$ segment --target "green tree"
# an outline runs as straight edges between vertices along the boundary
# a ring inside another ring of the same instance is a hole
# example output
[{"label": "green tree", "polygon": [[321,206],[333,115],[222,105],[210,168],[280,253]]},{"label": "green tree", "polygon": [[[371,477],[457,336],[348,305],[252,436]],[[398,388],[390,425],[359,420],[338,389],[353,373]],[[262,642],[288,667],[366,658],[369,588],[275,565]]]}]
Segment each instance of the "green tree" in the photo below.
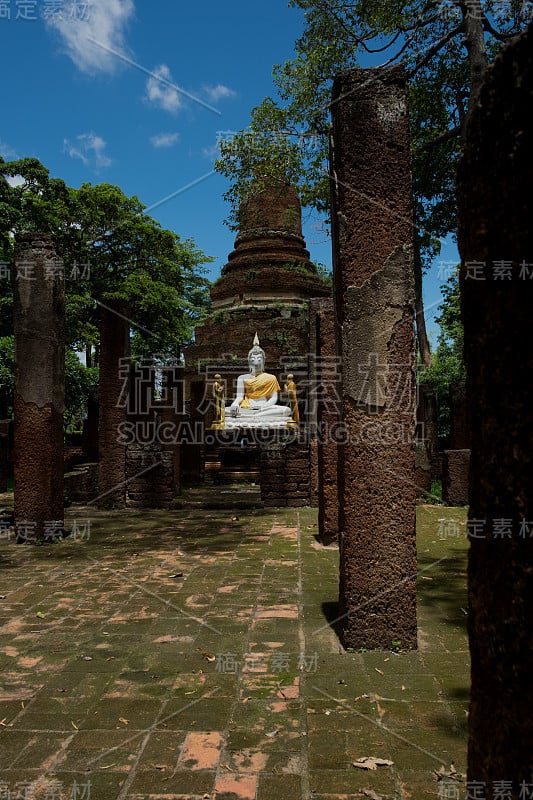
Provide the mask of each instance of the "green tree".
[{"label": "green tree", "polygon": [[6,419],[10,417],[12,413],[13,401],[14,375],[14,341],[13,336],[0,337],[0,419]]},{"label": "green tree", "polygon": [[504,42],[524,28],[528,21],[529,4],[514,0],[503,4],[493,0],[482,4],[479,0],[401,3],[396,0],[382,0],[378,3],[365,0],[290,0],[290,5],[303,10],[306,19],[303,33],[295,45],[296,57],[274,68],[273,79],[280,100],[268,97],[252,111],[250,126],[230,141],[222,142],[216,168],[231,181],[226,197],[230,203],[230,224],[235,224],[239,202],[266,176],[283,178],[299,186],[303,203],[327,212],[329,202],[328,148],[332,78],[343,69],[359,67],[362,60],[383,67],[403,63],[408,77],[412,133],[416,236],[415,266],[416,272],[418,344],[423,362],[429,365],[431,356],[425,328],[422,300],[422,273],[439,250],[439,239],[456,229],[455,169],[468,111],[476,99],[486,68]]},{"label": "green tree", "polygon": [[[145,207],[137,197],[127,197],[117,186],[84,184],[78,189],[69,188],[60,180],[50,178],[47,170],[37,159],[23,159],[12,162],[0,161],[0,210],[5,212],[0,223],[0,254],[12,265],[13,232],[37,230],[51,233],[65,265],[67,298],[67,342],[76,349],[85,351],[88,365],[98,360],[98,308],[109,299],[125,299],[129,303],[133,329],[138,331],[137,341],[144,352],[156,352],[176,356],[191,339],[194,327],[207,313],[209,306],[208,284],[204,265],[212,259],[201,252],[191,240],[182,240],[175,232],[163,229],[159,223],[145,213]],[[3,280],[0,286],[0,310],[9,311],[13,291]],[[10,185],[9,179],[17,178],[17,185]],[[5,334],[13,331],[0,329]]]},{"label": "green tree", "polygon": [[[183,346],[191,341],[194,328],[208,312],[210,300],[204,265],[212,259],[203,254],[191,240],[182,240],[175,232],[163,229],[157,221],[145,214],[145,207],[137,197],[127,197],[117,186],[84,184],[78,190],[67,187],[62,180],[49,178],[48,170],[35,158],[8,162],[0,160],[0,334],[3,344],[0,351],[1,398],[6,409],[11,406],[13,375],[12,343],[13,325],[13,242],[15,233],[37,231],[50,232],[65,264],[66,288],[66,420],[70,424],[83,410],[96,374],[89,369],[98,363],[98,318],[100,308],[113,299],[126,299],[130,307],[135,356],[158,354],[164,359],[180,357]],[[79,363],[75,351],[85,351],[88,370]]]},{"label": "green tree", "polygon": [[198,249],[191,240],[181,240],[176,233],[162,228],[158,222],[144,213],[145,207],[137,197],[127,197],[118,187],[107,184],[96,185],[84,184],[77,190],[72,190],[72,204],[71,219],[76,232],[66,251],[69,256],[70,290],[72,301],[82,313],[84,329],[79,336],[89,342],[95,336],[96,324],[95,305],[101,305],[112,299],[122,299],[128,302],[137,345],[145,354],[158,353],[176,357],[191,339],[194,327],[207,311],[209,303],[208,285],[202,265],[211,260]]},{"label": "green tree", "polygon": [[463,325],[461,319],[460,303],[459,268],[442,288],[443,300],[439,307],[440,313],[436,320],[440,327],[438,341],[431,365],[421,370],[418,377],[419,382],[429,383],[436,393],[439,412],[439,419],[438,424],[440,437],[446,439],[450,432],[450,415],[449,392],[450,384],[456,382],[465,382],[466,376],[463,354]]}]

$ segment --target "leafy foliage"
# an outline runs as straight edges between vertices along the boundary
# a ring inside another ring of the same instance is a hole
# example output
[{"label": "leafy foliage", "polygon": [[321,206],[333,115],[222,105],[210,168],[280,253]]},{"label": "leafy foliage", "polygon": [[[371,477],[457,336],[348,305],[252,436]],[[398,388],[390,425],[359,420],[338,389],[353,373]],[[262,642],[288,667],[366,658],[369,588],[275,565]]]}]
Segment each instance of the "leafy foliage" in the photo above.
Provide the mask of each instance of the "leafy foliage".
[{"label": "leafy foliage", "polygon": [[296,57],[274,67],[273,79],[279,100],[268,97],[252,111],[249,127],[230,141],[222,141],[216,169],[231,181],[225,196],[230,204],[229,225],[236,226],[239,203],[269,176],[288,181],[299,188],[303,204],[329,213],[329,146],[331,90],[334,76],[345,69],[360,68],[362,59],[378,67],[403,64],[408,79],[412,145],[415,224],[415,268],[419,349],[425,363],[430,363],[431,355],[425,331],[422,298],[422,275],[440,249],[440,239],[456,229],[455,171],[468,112],[476,99],[486,68],[505,42],[528,25],[529,4],[516,0],[502,3],[497,0],[448,0],[401,3],[396,0],[290,0],[290,5],[304,12],[305,26],[301,37],[295,43]]},{"label": "leafy foliage", "polygon": [[[66,323],[68,412],[73,419],[80,411],[96,376],[81,365],[74,351],[85,351],[89,359],[88,364],[97,363],[99,338],[98,323],[100,308],[113,298],[127,300],[137,356],[157,354],[164,358],[179,358],[184,346],[191,341],[194,328],[208,313],[210,301],[204,265],[212,259],[201,252],[191,240],[182,240],[175,232],[163,229],[157,221],[145,213],[145,207],[137,197],[127,197],[117,185],[84,183],[79,189],[68,188],[63,181],[49,178],[48,170],[35,158],[8,162],[0,159],[0,261],[6,274],[13,278],[13,240],[15,232],[40,231],[51,234],[65,266],[66,290]],[[9,337],[13,332],[12,315],[13,281],[0,275],[0,336]],[[10,369],[6,346],[2,364],[5,371],[5,397],[11,396],[7,378]]]},{"label": "leafy foliage", "polygon": [[0,337],[0,418],[3,419],[9,418],[12,412],[14,380],[14,341],[12,336]]},{"label": "leafy foliage", "polygon": [[439,411],[439,436],[445,439],[450,435],[450,416],[449,393],[450,384],[456,382],[463,382],[466,377],[463,355],[463,326],[460,314],[460,302],[459,271],[457,271],[442,289],[443,300],[439,308],[441,313],[436,319],[440,327],[438,343],[431,365],[420,372],[419,377],[419,382],[426,382],[430,384],[436,393]]}]

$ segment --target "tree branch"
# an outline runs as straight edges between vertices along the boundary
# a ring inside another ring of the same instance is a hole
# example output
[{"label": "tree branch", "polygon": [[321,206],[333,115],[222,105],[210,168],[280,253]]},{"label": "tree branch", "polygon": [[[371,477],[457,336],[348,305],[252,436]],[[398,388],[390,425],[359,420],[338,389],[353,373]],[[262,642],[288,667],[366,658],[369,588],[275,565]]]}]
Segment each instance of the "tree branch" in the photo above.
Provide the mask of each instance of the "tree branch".
[{"label": "tree branch", "polygon": [[433,56],[437,53],[453,38],[464,31],[464,24],[462,22],[450,30],[430,47],[421,60],[414,65],[407,75],[408,80],[412,78],[418,71],[430,61]]},{"label": "tree branch", "polygon": [[460,125],[459,125],[425,142],[413,150],[413,155],[416,156],[439,145],[460,135],[462,129]]}]

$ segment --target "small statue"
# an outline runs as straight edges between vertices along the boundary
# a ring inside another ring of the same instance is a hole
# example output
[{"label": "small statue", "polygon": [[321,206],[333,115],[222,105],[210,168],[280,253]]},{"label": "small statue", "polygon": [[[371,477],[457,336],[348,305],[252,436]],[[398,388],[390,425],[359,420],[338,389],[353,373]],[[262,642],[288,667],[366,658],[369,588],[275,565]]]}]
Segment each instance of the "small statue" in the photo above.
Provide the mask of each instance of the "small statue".
[{"label": "small statue", "polygon": [[212,389],[212,394],[215,401],[215,418],[212,427],[224,429],[225,425],[225,393],[224,384],[222,383],[221,374],[215,374],[215,380]]},{"label": "small statue", "polygon": [[292,416],[292,422],[298,425],[300,421],[299,414],[299,410],[297,398],[297,388],[295,383],[293,374],[288,374],[287,378],[287,382],[284,387],[285,390],[288,394],[291,408]]}]

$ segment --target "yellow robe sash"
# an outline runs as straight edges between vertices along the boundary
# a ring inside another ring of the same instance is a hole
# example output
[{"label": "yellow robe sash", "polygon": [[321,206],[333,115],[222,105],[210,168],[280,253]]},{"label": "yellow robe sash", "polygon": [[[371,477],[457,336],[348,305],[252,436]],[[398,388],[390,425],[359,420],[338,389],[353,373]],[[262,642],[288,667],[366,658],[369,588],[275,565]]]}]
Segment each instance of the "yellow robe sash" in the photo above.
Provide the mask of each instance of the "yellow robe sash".
[{"label": "yellow robe sash", "polygon": [[274,375],[266,373],[262,373],[259,375],[244,381],[245,389],[245,396],[240,405],[242,409],[250,409],[250,400],[255,400],[263,398],[268,398],[275,392],[280,392],[280,386],[277,379]]}]

